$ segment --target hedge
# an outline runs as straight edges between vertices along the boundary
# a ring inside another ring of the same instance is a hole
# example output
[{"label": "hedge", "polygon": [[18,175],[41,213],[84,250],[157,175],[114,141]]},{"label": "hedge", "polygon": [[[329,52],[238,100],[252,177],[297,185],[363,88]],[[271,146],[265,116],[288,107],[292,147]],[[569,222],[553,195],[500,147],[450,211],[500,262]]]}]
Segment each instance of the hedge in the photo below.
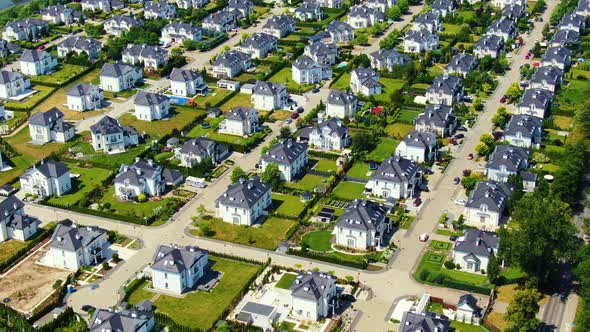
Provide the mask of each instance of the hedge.
[{"label": "hedge", "polygon": [[40,204],[43,205],[62,209],[80,213],[87,214],[104,218],[111,219],[136,224],[149,226],[151,224],[155,221],[156,217],[155,215],[149,217],[145,219],[134,216],[131,216],[118,214],[81,207],[77,205],[67,205],[61,204],[45,201],[41,201]]},{"label": "hedge", "polygon": [[65,297],[67,285],[68,283],[65,282],[47,298],[39,305],[34,309],[29,320],[30,322],[34,322],[48,313],[55,308],[61,306]]},{"label": "hedge", "polygon": [[326,256],[308,251],[306,252],[300,250],[292,249],[288,249],[287,254],[296,256],[303,257],[335,264],[346,266],[359,269],[366,269],[368,266],[368,261],[360,262],[347,261],[331,256]]},{"label": "hedge", "polygon": [[96,64],[92,64],[94,65],[88,67],[84,70],[78,74],[61,83],[61,84],[49,82],[47,81],[38,81],[33,78],[35,77],[30,78],[32,84],[35,85],[39,85],[52,87],[59,88],[63,87],[85,75],[96,68]]},{"label": "hedge", "polygon": [[26,245],[26,246],[18,251],[12,256],[5,261],[0,264],[0,273],[3,273],[18,263],[30,250],[36,246],[42,241],[49,237],[53,232],[54,227],[47,229],[42,229],[37,237]]},{"label": "hedge", "polygon": [[473,285],[460,282],[457,281],[452,279],[446,278],[445,278],[443,282],[443,286],[451,288],[473,292],[481,294],[488,295],[491,293],[492,289],[488,287],[478,286]]},{"label": "hedge", "polygon": [[64,312],[58,315],[55,319],[39,328],[38,331],[43,332],[50,332],[55,331],[62,327],[68,326],[70,324],[75,321],[82,321],[84,320],[79,320],[77,315],[71,307],[67,307]]},{"label": "hedge", "polygon": [[136,291],[146,279],[144,278],[137,278],[139,279],[135,279],[128,284],[128,285],[124,287],[124,296],[122,300],[122,302],[128,302],[129,296],[132,292]]},{"label": "hedge", "polygon": [[322,151],[310,150],[309,153],[310,156],[324,159],[337,160],[340,156],[341,155],[329,152]]}]

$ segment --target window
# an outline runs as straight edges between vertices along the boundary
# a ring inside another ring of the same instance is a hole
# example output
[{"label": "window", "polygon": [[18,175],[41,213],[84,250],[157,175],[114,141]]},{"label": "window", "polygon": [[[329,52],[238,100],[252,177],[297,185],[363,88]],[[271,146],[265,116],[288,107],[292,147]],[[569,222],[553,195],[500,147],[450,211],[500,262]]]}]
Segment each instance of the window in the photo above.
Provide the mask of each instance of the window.
[{"label": "window", "polygon": [[168,278],[168,274],[166,273],[164,273],[164,278],[167,279]]}]

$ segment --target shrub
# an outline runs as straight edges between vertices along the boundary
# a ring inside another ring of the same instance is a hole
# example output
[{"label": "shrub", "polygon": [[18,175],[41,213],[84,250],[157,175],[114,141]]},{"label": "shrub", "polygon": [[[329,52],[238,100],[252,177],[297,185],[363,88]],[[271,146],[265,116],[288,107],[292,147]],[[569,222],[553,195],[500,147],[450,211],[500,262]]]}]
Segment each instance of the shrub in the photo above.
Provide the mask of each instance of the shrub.
[{"label": "shrub", "polygon": [[446,261],[444,264],[445,268],[450,269],[451,269],[451,270],[455,268],[455,266],[454,262],[450,261]]},{"label": "shrub", "polygon": [[113,262],[117,263],[121,261],[121,260],[118,253],[113,253],[111,259],[112,257]]},{"label": "shrub", "polygon": [[428,278],[430,274],[430,271],[427,269],[425,269],[421,271],[419,275],[419,279],[423,281],[426,281]]},{"label": "shrub", "polygon": [[147,200],[147,195],[146,195],[142,193],[143,194],[139,194],[137,197],[138,202],[146,202]]},{"label": "shrub", "polygon": [[62,284],[62,280],[56,280],[53,285],[52,287],[54,290],[58,289],[61,285]]}]

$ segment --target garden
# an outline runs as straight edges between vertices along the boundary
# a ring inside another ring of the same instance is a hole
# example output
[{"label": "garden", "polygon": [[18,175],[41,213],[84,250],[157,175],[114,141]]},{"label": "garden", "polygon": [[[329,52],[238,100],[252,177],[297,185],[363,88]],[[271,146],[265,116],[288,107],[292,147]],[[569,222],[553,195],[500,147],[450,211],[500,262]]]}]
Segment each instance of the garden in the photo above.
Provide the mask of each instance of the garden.
[{"label": "garden", "polygon": [[305,203],[302,202],[299,197],[292,195],[286,194],[272,193],[272,203],[271,210],[279,216],[292,219],[297,219],[300,215],[305,209]]},{"label": "garden", "polygon": [[396,149],[400,142],[400,141],[387,137],[381,139],[380,143],[378,144],[376,148],[367,155],[366,159],[375,161],[380,162],[384,161],[395,153],[395,149]]},{"label": "garden", "polygon": [[285,85],[290,93],[298,93],[298,94],[312,90],[315,86],[312,84],[299,84],[293,80],[292,75],[292,68],[289,66],[283,68],[268,79],[269,82],[277,83],[281,83]]},{"label": "garden", "polygon": [[116,154],[107,154],[101,151],[96,152],[89,141],[90,134],[87,132],[83,132],[79,134],[83,137],[82,138],[74,140],[70,150],[73,155],[82,154],[80,160],[86,160],[107,166],[107,165],[114,169],[119,167],[123,164],[130,164],[134,162],[135,157],[136,157],[148,148],[147,144],[140,144],[137,146],[127,147],[125,152]]},{"label": "garden", "polygon": [[81,199],[87,197],[89,193],[98,187],[101,187],[103,182],[113,173],[109,170],[103,169],[97,167],[85,168],[78,167],[69,163],[68,165],[70,169],[70,174],[78,174],[79,177],[72,179],[72,187],[70,191],[59,197],[52,197],[48,199],[48,202],[65,206],[77,204]]},{"label": "garden", "polygon": [[[39,85],[35,85],[30,88],[36,91],[38,91],[23,101],[7,101],[4,105],[6,109],[11,110],[19,110],[28,111],[33,109],[43,101],[49,96],[57,90],[57,88],[48,86]],[[48,110],[49,109],[43,109]]]},{"label": "garden", "polygon": [[46,75],[41,75],[35,76],[30,80],[34,84],[46,84],[54,86],[57,85],[63,85],[67,84],[89,68],[85,66],[74,65],[68,64],[60,64],[56,71],[50,74]]},{"label": "garden", "polygon": [[138,120],[132,112],[124,114],[118,119],[122,125],[128,125],[136,129],[138,133],[146,132],[152,139],[158,139],[167,135],[171,134],[176,130],[181,130],[206,115],[205,111],[181,106],[173,106],[170,111],[169,115],[166,119],[155,121],[148,121]]},{"label": "garden", "polygon": [[327,186],[327,181],[328,179],[321,176],[316,175],[312,174],[305,174],[302,178],[297,180],[293,182],[285,182],[285,186],[292,189],[310,192],[314,192],[314,188],[318,185],[322,185]]},{"label": "garden", "polygon": [[313,159],[309,161],[314,165],[313,169],[320,172],[329,173],[336,173],[338,170],[338,166],[336,166],[336,164],[335,160],[329,159]]},{"label": "garden", "polygon": [[111,185],[104,191],[103,196],[98,203],[105,209],[112,213],[120,215],[142,218],[149,218],[153,216],[160,216],[159,220],[167,220],[180,206],[182,202],[177,198],[161,198],[155,197],[144,202],[128,201],[120,201],[115,195],[114,185]]},{"label": "garden", "polygon": [[365,188],[365,184],[356,182],[346,181],[340,181],[333,191],[333,195],[338,199],[350,201],[357,199],[361,199],[364,197],[363,193]]}]

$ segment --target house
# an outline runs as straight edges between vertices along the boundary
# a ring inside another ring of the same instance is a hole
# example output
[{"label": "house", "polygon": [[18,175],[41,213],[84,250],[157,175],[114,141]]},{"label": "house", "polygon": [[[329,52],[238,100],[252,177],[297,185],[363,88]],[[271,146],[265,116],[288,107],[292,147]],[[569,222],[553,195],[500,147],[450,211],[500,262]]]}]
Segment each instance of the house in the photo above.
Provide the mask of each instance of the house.
[{"label": "house", "polygon": [[430,312],[416,313],[408,311],[403,314],[400,324],[399,332],[414,332],[418,331],[427,332],[450,332],[450,323],[449,319],[445,316],[439,315],[435,313]]},{"label": "house", "polygon": [[384,241],[385,233],[391,232],[391,223],[387,215],[390,211],[390,208],[383,204],[368,200],[357,200],[352,201],[337,221],[333,231],[336,245],[356,250],[367,250],[371,248],[381,248],[387,245]]},{"label": "house", "polygon": [[325,31],[330,35],[331,42],[338,43],[345,43],[351,41],[354,37],[354,30],[348,23],[337,20],[333,20],[325,27]]},{"label": "house", "polygon": [[553,99],[553,95],[550,91],[541,89],[527,89],[524,93],[520,100],[516,105],[517,110],[518,114],[525,114],[535,116],[540,118],[544,118],[546,113],[549,109],[551,103]]},{"label": "house", "polygon": [[324,65],[320,64],[307,55],[303,55],[292,64],[292,79],[299,84],[313,84],[321,82],[322,80],[326,80],[332,78],[332,69],[330,65]]},{"label": "house", "polygon": [[335,43],[325,43],[321,41],[317,41],[313,43],[305,46],[304,50],[304,54],[308,56],[318,63],[322,65],[331,65],[335,64],[339,54],[338,49]]},{"label": "house", "polygon": [[74,137],[74,126],[64,120],[64,114],[57,108],[55,107],[45,112],[39,112],[30,116],[28,121],[29,125],[29,130],[32,140],[37,144],[45,144],[54,141],[64,143]]},{"label": "house", "polygon": [[[113,8],[112,4],[110,0],[82,0],[81,3],[81,7],[83,11],[90,11],[94,12],[95,11],[110,12]],[[118,2],[117,5],[119,5]]]},{"label": "house", "polygon": [[39,220],[24,213],[24,203],[14,195],[12,195],[0,202],[0,242],[10,240],[27,241],[37,233],[40,222]]},{"label": "house", "polygon": [[41,198],[55,196],[61,196],[66,193],[72,188],[69,168],[66,164],[51,160],[43,161],[37,166],[27,169],[19,178],[22,191],[28,194],[35,195]]},{"label": "house", "polygon": [[243,71],[251,67],[251,57],[249,54],[242,52],[238,50],[231,50],[225,52],[215,58],[212,69],[214,76],[222,78],[231,78],[238,75]]},{"label": "house", "polygon": [[486,228],[484,229],[492,230],[499,227],[502,216],[507,207],[509,199],[513,190],[511,186],[505,183],[488,180],[478,182],[477,186],[470,194],[465,206],[465,216],[466,224]]},{"label": "house", "polygon": [[245,38],[242,43],[237,49],[245,53],[250,54],[253,59],[258,59],[263,58],[267,56],[269,52],[271,52],[277,48],[278,37],[264,33],[255,33]]},{"label": "house", "polygon": [[0,70],[0,98],[5,99],[9,99],[17,96],[22,94],[26,91],[31,87],[30,79],[26,76],[20,73],[12,71]]},{"label": "house", "polygon": [[519,5],[523,6],[526,5],[527,2],[524,0],[493,0],[492,3],[494,7],[499,8],[503,8],[508,5]]},{"label": "house", "polygon": [[254,5],[251,0],[229,0],[229,1],[226,7],[226,10],[235,15],[238,20],[243,20],[249,18],[252,13],[253,13]]},{"label": "house", "polygon": [[383,22],[386,18],[384,13],[376,9],[374,9],[365,5],[356,5],[352,7],[351,6],[347,21],[347,22],[353,29],[357,29],[370,27],[376,23]]},{"label": "house", "polygon": [[99,309],[95,311],[90,319],[89,328],[89,332],[115,331],[126,332],[149,332],[153,331],[155,324],[154,314],[151,302],[148,300],[144,300],[131,309],[120,308],[114,311],[110,309]]},{"label": "house", "polygon": [[[14,118],[14,111],[7,110],[4,108],[4,104],[0,102],[0,123],[10,120]],[[2,166],[1,153],[1,149],[0,151],[0,172],[3,167]]]},{"label": "house", "polygon": [[175,157],[180,160],[180,166],[191,168],[211,157],[211,162],[215,165],[221,162],[221,161],[229,152],[227,146],[218,143],[205,137],[200,137],[187,140],[183,145],[183,146],[175,151]]},{"label": "house", "polygon": [[112,154],[125,152],[127,147],[138,145],[138,133],[133,127],[125,125],[121,125],[118,120],[109,116],[105,116],[95,124],[90,126],[92,145],[95,151],[103,151],[108,154]]},{"label": "house", "polygon": [[489,260],[492,255],[497,255],[499,246],[499,241],[498,237],[495,233],[474,229],[467,229],[456,241],[452,253],[452,258],[456,265],[461,266],[461,271],[465,271],[474,273],[478,273],[483,270],[487,272],[487,267]]},{"label": "house", "polygon": [[267,215],[266,209],[272,204],[272,191],[270,186],[263,182],[262,183],[258,177],[254,177],[250,179],[243,179],[229,186],[227,190],[216,200],[216,216],[226,222],[236,225],[241,225],[252,226],[261,218]]},{"label": "house", "polygon": [[494,59],[500,56],[504,51],[504,41],[501,37],[494,35],[484,35],[475,43],[473,51],[474,55],[478,58],[482,58],[489,55],[490,57]]},{"label": "house", "polygon": [[518,4],[510,4],[503,7],[501,16],[516,21],[520,18],[527,14],[526,11],[527,5],[525,1],[524,5]]},{"label": "house", "polygon": [[278,83],[274,83],[263,81],[257,81],[252,94],[251,99],[255,109],[264,110],[272,110],[287,108],[288,98],[288,94],[285,85]]},{"label": "house", "polygon": [[529,81],[529,88],[538,89],[542,89],[550,91],[554,94],[561,83],[563,75],[563,71],[556,67],[551,66],[547,66],[538,68]]},{"label": "house", "polygon": [[477,300],[472,294],[468,293],[461,296],[456,307],[456,313],[455,320],[461,322],[469,324],[479,325],[482,317],[481,309],[477,305]]},{"label": "house", "polygon": [[281,180],[288,181],[293,181],[296,177],[302,173],[308,161],[308,144],[295,142],[290,139],[275,143],[266,153],[262,155],[260,164],[261,172],[263,172],[269,164],[274,163],[278,165]]},{"label": "house", "polygon": [[401,157],[415,161],[419,163],[427,162],[436,159],[438,150],[437,147],[437,136],[435,131],[421,131],[413,130],[409,132],[395,149],[395,154]]},{"label": "house", "polygon": [[466,77],[468,73],[477,68],[478,63],[478,59],[474,56],[470,54],[464,52],[455,55],[452,57],[449,63],[445,68],[445,74],[455,74],[464,77]]},{"label": "house", "polygon": [[[140,160],[140,158],[136,158],[134,164],[128,165],[124,164],[120,167],[119,171],[114,180],[115,194],[120,200],[133,200],[140,195],[153,196],[160,196],[164,193],[167,181],[163,175],[164,169],[150,160],[146,162]],[[179,183],[183,180],[181,173],[175,182]]]},{"label": "house", "polygon": [[354,118],[356,112],[358,107],[358,98],[353,94],[345,91],[339,90],[330,90],[326,104],[326,115],[330,117],[335,117],[341,119],[347,118],[351,119]]},{"label": "house", "polygon": [[336,277],[320,272],[309,272],[304,274],[302,273],[298,275],[289,288],[291,301],[291,314],[293,317],[307,321],[316,321],[323,317],[327,317],[333,314],[335,309],[339,307],[337,290],[336,285]]},{"label": "house", "polygon": [[[6,156],[6,154],[0,150],[0,172],[5,172],[10,170],[13,168],[10,163],[10,158]],[[7,190],[3,192],[1,191],[5,188],[4,187],[3,185],[1,188],[0,186],[0,196],[8,196],[11,192],[11,190]]]},{"label": "house", "polygon": [[528,161],[530,154],[529,150],[521,147],[509,145],[497,145],[493,153],[489,157],[486,166],[486,174],[489,179],[499,182],[507,182],[510,175],[518,174],[520,170],[528,168]]},{"label": "house", "polygon": [[490,35],[494,35],[502,38],[505,42],[516,37],[517,34],[515,21],[504,17],[502,17],[493,21],[488,28],[486,34]]},{"label": "house", "polygon": [[148,1],[150,2],[145,2],[144,7],[144,19],[171,19],[175,17],[176,13],[176,8],[175,6],[164,1]]},{"label": "house", "polygon": [[463,97],[464,93],[463,81],[460,77],[444,74],[441,76],[436,77],[431,85],[426,89],[426,97],[428,102],[432,104],[439,104],[449,106],[451,106],[461,101]]},{"label": "house", "polygon": [[309,1],[307,2],[303,2],[303,4],[295,10],[294,14],[295,18],[301,21],[314,21],[318,20],[322,18],[322,12],[320,7],[320,3]]},{"label": "house", "polygon": [[438,35],[424,28],[420,30],[415,30],[411,29],[406,32],[403,39],[404,51],[408,53],[421,53],[426,51],[430,51],[434,50],[438,48],[439,39]]},{"label": "house", "polygon": [[69,25],[79,21],[83,18],[83,14],[78,11],[66,6],[61,4],[57,4],[41,9],[41,14],[42,20],[56,25],[60,25],[62,24]]},{"label": "house", "polygon": [[557,30],[569,30],[577,32],[582,33],[586,27],[586,23],[587,17],[573,13],[566,13],[562,18]]},{"label": "house", "polygon": [[105,63],[102,68],[99,76],[100,78],[100,86],[104,91],[119,92],[132,89],[143,80],[143,72],[140,67],[132,66],[122,63],[110,64],[112,63]]},{"label": "house", "polygon": [[79,55],[85,53],[90,60],[98,59],[102,46],[101,42],[93,38],[89,37],[73,36],[68,37],[57,45],[57,51],[58,57],[63,58],[67,56],[72,53]]},{"label": "house", "polygon": [[221,32],[229,32],[237,27],[237,19],[235,15],[225,10],[222,10],[211,14],[202,20],[202,28],[205,29]]},{"label": "house", "polygon": [[15,54],[20,52],[21,50],[21,46],[15,43],[12,43],[2,39],[0,39],[0,58],[5,58],[12,54]]},{"label": "house", "polygon": [[139,91],[134,98],[135,117],[139,120],[149,121],[160,120],[168,116],[170,109],[170,98],[162,94],[142,91]]},{"label": "house", "polygon": [[559,46],[554,47],[549,47],[546,51],[542,57],[541,61],[541,65],[544,67],[548,66],[552,66],[560,69],[565,72],[569,67],[571,65],[572,51],[565,47]]},{"label": "house", "polygon": [[259,303],[251,301],[247,301],[245,305],[241,308],[235,318],[236,320],[249,326],[254,326],[259,328],[265,331],[272,331],[277,320],[280,316],[280,314],[275,306]]},{"label": "house", "polygon": [[173,68],[169,76],[170,80],[170,89],[173,95],[189,97],[189,96],[200,95],[205,95],[208,93],[209,89],[208,85],[204,83],[202,75],[194,70],[185,69],[177,68]]},{"label": "house", "polygon": [[[307,132],[307,143],[312,147],[316,149],[331,150],[342,150],[350,144],[351,140],[348,127],[344,125],[340,119],[332,118],[325,120],[318,116],[318,124],[311,127],[302,129],[302,131]],[[298,142],[303,141],[306,139],[299,139]]]},{"label": "house", "polygon": [[404,66],[412,60],[407,56],[398,52],[397,50],[393,49],[381,49],[381,50],[373,52],[369,55],[371,63],[371,67],[377,70],[390,72],[394,70],[395,66]]},{"label": "house", "polygon": [[2,39],[10,42],[13,41],[34,41],[38,40],[42,36],[48,34],[49,30],[49,26],[48,23],[40,19],[28,18],[27,19],[12,21],[6,23],[2,30]]},{"label": "house", "polygon": [[440,15],[432,11],[428,11],[430,12],[423,13],[417,16],[412,23],[412,30],[419,31],[425,29],[431,32],[431,33],[435,33],[441,31],[443,27]]},{"label": "house", "polygon": [[520,175],[522,179],[523,189],[522,187],[523,192],[534,192],[536,186],[538,174],[526,171],[521,171]]},{"label": "house", "polygon": [[81,111],[101,109],[103,107],[104,97],[103,90],[99,87],[92,84],[84,83],[79,83],[68,89],[66,92],[67,105],[70,110]]},{"label": "house", "polygon": [[393,198],[397,199],[404,198],[411,198],[417,193],[418,189],[422,182],[423,171],[421,167],[416,161],[404,158],[397,155],[393,155],[385,160],[374,173],[372,177],[365,186],[365,192],[370,195],[385,198]]},{"label": "house", "polygon": [[208,0],[176,0],[175,2],[178,8],[186,9],[201,8],[205,7],[210,1]]},{"label": "house", "polygon": [[540,148],[542,136],[543,121],[541,118],[534,116],[517,114],[512,116],[504,130],[504,141],[508,142],[511,145],[526,148]]},{"label": "house", "polygon": [[364,4],[368,7],[379,11],[383,13],[386,13],[388,9],[396,5],[396,1],[394,0],[366,0],[368,1]]},{"label": "house", "polygon": [[550,41],[548,45],[552,47],[562,46],[571,48],[578,47],[580,38],[580,33],[573,30],[561,29],[563,30],[557,30]]},{"label": "house", "polygon": [[432,12],[439,14],[443,18],[454,13],[455,9],[453,1],[449,0],[434,0],[431,5],[431,8]]},{"label": "house", "polygon": [[250,135],[254,134],[258,130],[259,122],[258,114],[255,109],[246,107],[239,106],[230,110],[226,115],[224,120],[219,124],[219,132],[222,133],[241,136]]},{"label": "house", "polygon": [[576,14],[587,17],[590,16],[590,1],[579,1],[575,11]]},{"label": "house", "polygon": [[75,224],[70,220],[66,219],[57,225],[52,235],[49,245],[49,252],[46,258],[48,264],[55,267],[76,271],[83,266],[91,266],[99,264],[106,258],[105,253],[106,249],[109,245],[107,231],[96,226],[79,226]]},{"label": "house", "polygon": [[152,278],[152,285],[155,290],[178,295],[182,294],[193,289],[199,280],[207,273],[208,265],[208,251],[194,246],[179,247],[173,246],[159,245],[153,257],[153,261],[150,267]]},{"label": "house", "polygon": [[320,7],[333,8],[337,9],[342,7],[343,3],[343,0],[305,0],[308,1],[313,1],[317,2],[320,6]]},{"label": "house", "polygon": [[296,20],[288,15],[275,15],[268,19],[262,29],[263,33],[271,35],[277,38],[283,38],[287,36],[291,32],[295,31]]},{"label": "house", "polygon": [[202,36],[202,32],[201,28],[193,26],[192,24],[179,22],[172,22],[164,27],[162,30],[162,35],[160,39],[164,44],[170,44],[176,42],[182,43],[186,40],[197,41],[201,40]]},{"label": "house", "polygon": [[40,51],[36,49],[25,49],[19,59],[19,63],[21,72],[25,75],[31,76],[44,75],[48,74],[53,71],[57,65],[57,59],[49,53],[45,51]]},{"label": "house", "polygon": [[350,85],[352,93],[361,94],[367,96],[378,94],[382,93],[382,86],[379,82],[379,75],[376,71],[371,68],[357,67],[351,73]]},{"label": "house", "polygon": [[122,51],[122,62],[132,65],[139,65],[143,64],[144,68],[149,69],[156,69],[167,64],[168,60],[168,51],[162,47],[143,44],[129,44],[126,49]]},{"label": "house", "polygon": [[124,33],[129,31],[133,27],[141,27],[144,25],[144,21],[136,18],[134,16],[120,15],[115,15],[110,18],[104,21],[104,30],[109,34],[116,36],[120,36]]}]

